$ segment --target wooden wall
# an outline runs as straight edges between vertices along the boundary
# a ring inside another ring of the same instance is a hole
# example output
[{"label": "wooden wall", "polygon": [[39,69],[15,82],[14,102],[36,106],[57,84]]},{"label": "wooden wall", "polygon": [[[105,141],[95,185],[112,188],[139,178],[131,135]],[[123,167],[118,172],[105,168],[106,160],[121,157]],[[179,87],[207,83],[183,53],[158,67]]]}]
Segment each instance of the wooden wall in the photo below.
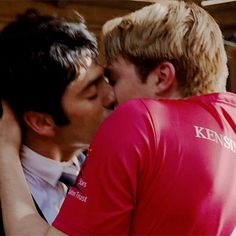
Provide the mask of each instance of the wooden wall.
[{"label": "wooden wall", "polygon": [[124,0],[115,0],[117,1],[109,0],[71,0],[0,0],[0,29],[7,23],[13,19],[18,14],[24,11],[29,8],[35,8],[40,10],[41,12],[49,14],[58,14],[64,16],[69,16],[74,11],[78,11],[81,15],[85,17],[91,31],[92,31],[97,35],[99,35],[102,25],[109,19],[127,14],[146,5],[150,4],[150,2],[145,2],[137,1],[139,2]]},{"label": "wooden wall", "polygon": [[[77,11],[84,16],[91,31],[92,31],[99,37],[102,25],[109,19],[115,17],[124,15],[151,3],[153,0],[147,0],[145,1],[139,0],[77,0],[0,0],[0,29],[6,24],[14,19],[16,15],[23,12],[29,8],[35,8],[46,14],[58,14],[63,16],[67,16],[71,15],[73,11]],[[227,3],[209,4],[204,7],[216,20],[219,24],[223,32],[226,37],[236,31],[236,1],[233,0]],[[230,90],[236,93],[236,47],[232,45],[227,45],[227,52],[229,57],[230,77],[229,86]],[[197,4],[201,4],[201,0],[194,0]],[[217,0],[207,1],[207,3],[212,3]],[[218,2],[224,2],[223,0],[217,1]]]}]

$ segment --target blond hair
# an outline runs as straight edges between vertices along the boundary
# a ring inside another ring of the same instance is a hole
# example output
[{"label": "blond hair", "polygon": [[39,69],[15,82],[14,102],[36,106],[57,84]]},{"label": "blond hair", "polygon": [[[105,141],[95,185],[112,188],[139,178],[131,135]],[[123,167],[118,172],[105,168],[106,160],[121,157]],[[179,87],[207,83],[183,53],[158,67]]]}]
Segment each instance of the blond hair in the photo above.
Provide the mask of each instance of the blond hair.
[{"label": "blond hair", "polygon": [[213,92],[225,91],[226,80],[228,75],[227,60],[226,53],[224,47],[222,34],[217,23],[205,10],[193,3],[189,3],[181,1],[161,1],[141,9],[123,17],[116,18],[107,22],[103,27],[103,33],[104,55],[108,65],[119,56],[126,58],[136,65],[141,76],[146,76],[154,66],[163,61],[168,61],[172,62],[176,70],[176,76],[182,96],[187,96],[196,95]]}]

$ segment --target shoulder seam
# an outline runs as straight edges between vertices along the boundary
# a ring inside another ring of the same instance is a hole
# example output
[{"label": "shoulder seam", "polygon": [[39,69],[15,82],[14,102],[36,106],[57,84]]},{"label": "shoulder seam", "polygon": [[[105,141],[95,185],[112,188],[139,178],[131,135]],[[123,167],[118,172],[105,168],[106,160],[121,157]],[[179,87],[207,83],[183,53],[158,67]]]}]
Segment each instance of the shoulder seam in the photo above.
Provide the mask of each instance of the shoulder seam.
[{"label": "shoulder seam", "polygon": [[[142,99],[137,99],[141,102],[139,103],[142,103],[148,113],[151,120],[152,125],[153,129],[153,130],[157,131],[153,133],[155,134],[153,134],[155,143],[156,150],[157,152],[157,145],[156,147],[157,143],[157,133],[158,133],[154,124],[154,122],[150,112],[148,108]],[[158,124],[157,125],[158,127]]]}]

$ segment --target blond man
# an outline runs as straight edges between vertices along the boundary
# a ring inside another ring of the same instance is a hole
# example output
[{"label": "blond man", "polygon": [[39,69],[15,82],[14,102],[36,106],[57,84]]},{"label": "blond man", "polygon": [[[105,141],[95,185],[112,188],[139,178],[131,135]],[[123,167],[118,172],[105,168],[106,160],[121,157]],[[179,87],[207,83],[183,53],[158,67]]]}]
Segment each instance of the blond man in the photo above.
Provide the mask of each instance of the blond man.
[{"label": "blond man", "polygon": [[[87,159],[76,186],[70,190],[59,214],[53,225],[58,229],[70,235],[89,234],[116,235],[120,234],[143,235],[227,235],[231,234],[236,223],[236,163],[235,159],[236,155],[236,95],[225,92],[226,79],[228,74],[226,55],[223,44],[222,35],[216,22],[202,9],[196,5],[178,1],[163,1],[109,22],[104,27],[104,35],[105,55],[107,59],[107,76],[113,87],[120,105],[102,125],[91,144]],[[31,233],[61,233],[42,222],[27,199],[29,196],[23,191],[24,185],[21,175],[16,149],[19,139],[13,140],[8,135],[0,140],[12,155],[6,154],[6,149],[0,148],[0,180],[7,179],[21,194],[18,202],[8,195],[13,188],[1,181],[1,194],[5,207],[3,211],[5,218],[5,225],[11,234],[24,229],[18,224],[12,224],[9,219],[15,221],[22,220],[25,226],[31,226]],[[6,111],[1,128],[2,133],[13,122]],[[3,170],[10,162],[18,171],[13,177]],[[19,201],[27,206],[23,210]],[[18,209],[18,214],[14,214],[13,208]],[[19,185],[14,184],[17,177]]]}]

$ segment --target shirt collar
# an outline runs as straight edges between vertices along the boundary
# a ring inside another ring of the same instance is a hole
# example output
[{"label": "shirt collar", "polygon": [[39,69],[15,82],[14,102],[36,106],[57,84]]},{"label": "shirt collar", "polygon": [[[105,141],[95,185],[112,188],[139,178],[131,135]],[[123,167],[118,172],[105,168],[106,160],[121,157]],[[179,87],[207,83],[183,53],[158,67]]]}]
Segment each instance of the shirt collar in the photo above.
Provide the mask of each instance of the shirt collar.
[{"label": "shirt collar", "polygon": [[78,160],[75,156],[72,161],[64,162],[59,162],[48,158],[44,156],[37,153],[25,145],[23,145],[21,149],[21,163],[25,170],[49,183],[51,185],[55,187],[62,173],[63,169],[64,168],[73,164],[74,162],[79,169],[79,166]]}]

